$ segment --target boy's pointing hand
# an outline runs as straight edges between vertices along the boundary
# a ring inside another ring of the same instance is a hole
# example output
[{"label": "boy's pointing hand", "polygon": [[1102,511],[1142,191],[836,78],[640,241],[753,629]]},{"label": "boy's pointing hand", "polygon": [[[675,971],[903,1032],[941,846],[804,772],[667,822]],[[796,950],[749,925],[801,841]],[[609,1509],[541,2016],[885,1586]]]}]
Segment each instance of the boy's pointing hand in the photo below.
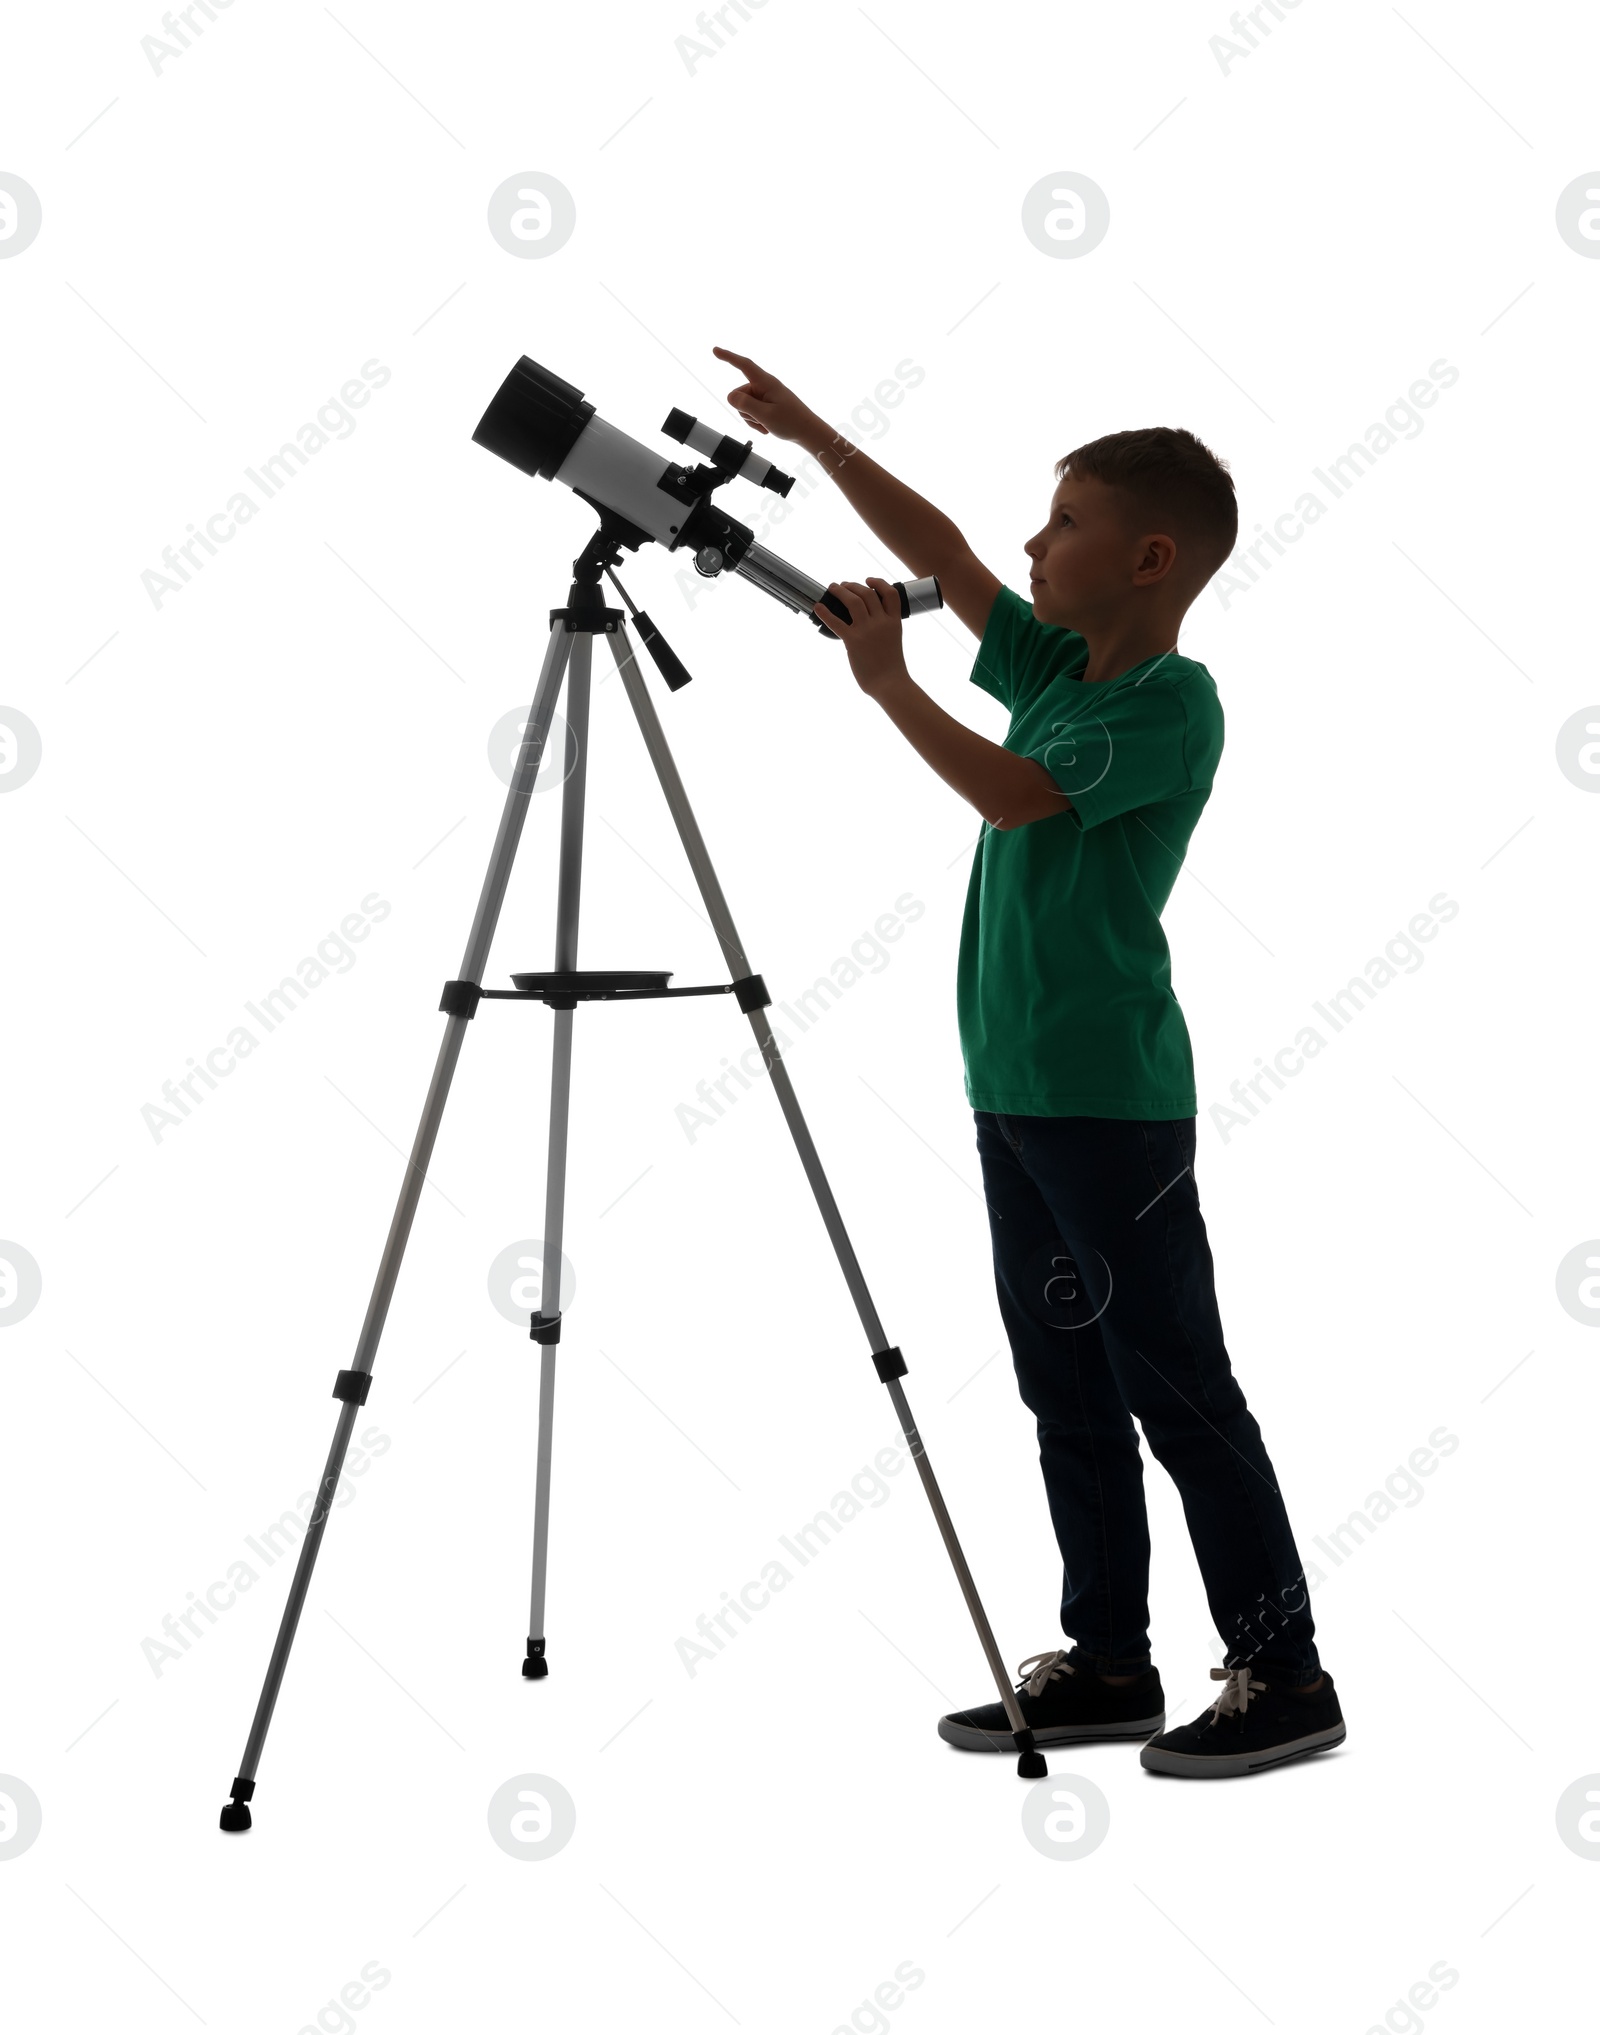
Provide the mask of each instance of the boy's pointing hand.
[{"label": "boy's pointing hand", "polygon": [[792,390],[748,357],[716,345],[712,353],[742,371],[748,379],[728,394],[727,403],[755,430],[787,440],[797,440],[819,429],[825,438],[828,430]]},{"label": "boy's pointing hand", "polygon": [[909,677],[903,657],[901,605],[892,584],[881,578],[872,577],[865,583],[833,582],[827,590],[846,606],[852,619],[847,625],[829,613],[820,600],[812,610],[825,627],[843,642],[854,675],[861,689],[871,695],[896,678]]}]

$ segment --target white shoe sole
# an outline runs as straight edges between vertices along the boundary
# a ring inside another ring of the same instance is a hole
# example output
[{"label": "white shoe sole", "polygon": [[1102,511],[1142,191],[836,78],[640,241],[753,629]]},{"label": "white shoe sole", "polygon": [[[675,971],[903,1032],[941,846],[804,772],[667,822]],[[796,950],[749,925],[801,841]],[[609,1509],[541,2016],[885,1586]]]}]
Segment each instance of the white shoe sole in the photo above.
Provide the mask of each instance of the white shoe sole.
[{"label": "white shoe sole", "polygon": [[[1145,1740],[1164,1729],[1165,1711],[1147,1718],[1111,1724],[1060,1725],[1035,1727],[1033,1733],[1035,1744],[1042,1748],[1071,1742]],[[938,1734],[946,1742],[963,1749],[1010,1754],[1016,1749],[1011,1731],[991,1732],[956,1722],[951,1715],[939,1719]]]},{"label": "white shoe sole", "polygon": [[1146,1744],[1141,1754],[1141,1765],[1149,1771],[1187,1777],[1231,1777],[1251,1773],[1343,1743],[1347,1727],[1342,1723],[1291,1741],[1252,1753],[1229,1755],[1197,1755],[1177,1752]]}]

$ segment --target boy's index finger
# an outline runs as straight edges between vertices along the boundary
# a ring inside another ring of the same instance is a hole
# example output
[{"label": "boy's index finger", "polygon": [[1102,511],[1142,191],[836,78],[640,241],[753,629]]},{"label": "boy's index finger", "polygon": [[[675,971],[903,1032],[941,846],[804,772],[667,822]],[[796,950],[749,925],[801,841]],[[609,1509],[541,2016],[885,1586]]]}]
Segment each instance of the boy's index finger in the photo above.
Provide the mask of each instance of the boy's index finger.
[{"label": "boy's index finger", "polygon": [[717,346],[712,346],[714,354],[733,363],[748,374],[757,374],[761,372],[753,361],[730,350]]}]

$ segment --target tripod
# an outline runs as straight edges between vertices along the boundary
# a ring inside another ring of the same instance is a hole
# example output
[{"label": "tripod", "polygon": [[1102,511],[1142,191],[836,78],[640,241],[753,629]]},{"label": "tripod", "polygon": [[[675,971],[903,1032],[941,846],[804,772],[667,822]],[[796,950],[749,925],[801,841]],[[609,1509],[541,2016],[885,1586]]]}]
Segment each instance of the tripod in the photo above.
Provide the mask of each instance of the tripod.
[{"label": "tripod", "polygon": [[[467,1027],[484,999],[542,1001],[553,1011],[554,1031],[540,1306],[531,1316],[530,1338],[541,1345],[533,1559],[524,1677],[538,1680],[548,1672],[544,1621],[556,1358],[560,1334],[560,1287],[573,1013],[578,1002],[732,993],[748,1017],[871,1349],[877,1375],[887,1389],[1001,1698],[1025,1779],[1048,1772],[1023,1717],[903,1390],[906,1360],[887,1340],[765,1014],[770,999],[761,976],[752,972],[625,630],[623,612],[603,605],[599,575],[620,557],[618,528],[604,516],[600,530],[575,562],[567,607],[550,611],[550,632],[538,682],[458,978],[445,984],[440,1005],[448,1020],[352,1364],[338,1372],[333,1390],[341,1409],[240,1766],[219,1820],[223,1831],[249,1830],[256,1773],[359,1409],[368,1397],[376,1354]],[[580,971],[576,969],[592,647],[595,635],[606,637],[728,967],[729,982],[672,989],[662,972]],[[554,971],[513,975],[513,991],[483,989],[481,983],[563,677],[577,761],[563,783]],[[637,626],[672,684],[688,677],[642,614]]]}]

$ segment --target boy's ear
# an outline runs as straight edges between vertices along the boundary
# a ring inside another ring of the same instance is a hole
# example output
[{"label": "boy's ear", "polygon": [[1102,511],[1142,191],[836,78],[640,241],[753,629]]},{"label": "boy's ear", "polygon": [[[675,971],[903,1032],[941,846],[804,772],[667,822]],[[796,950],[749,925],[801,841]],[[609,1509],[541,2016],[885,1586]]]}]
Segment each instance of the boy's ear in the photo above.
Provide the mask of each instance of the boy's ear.
[{"label": "boy's ear", "polygon": [[1169,534],[1153,534],[1141,539],[1142,549],[1136,572],[1143,584],[1154,584],[1171,574],[1178,558],[1178,544]]}]

